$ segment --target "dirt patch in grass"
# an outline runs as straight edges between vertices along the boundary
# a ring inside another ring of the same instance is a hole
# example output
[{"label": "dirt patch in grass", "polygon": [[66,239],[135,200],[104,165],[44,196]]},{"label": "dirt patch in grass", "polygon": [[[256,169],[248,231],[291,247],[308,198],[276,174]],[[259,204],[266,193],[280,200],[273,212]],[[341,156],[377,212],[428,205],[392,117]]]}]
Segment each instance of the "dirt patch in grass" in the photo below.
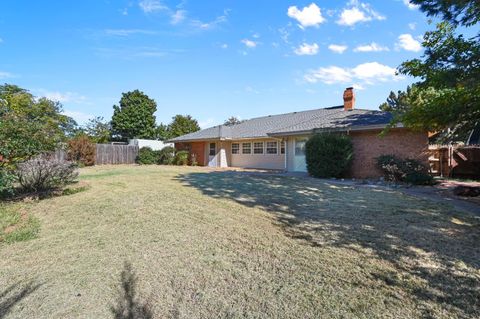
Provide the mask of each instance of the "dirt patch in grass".
[{"label": "dirt patch in grass", "polygon": [[480,316],[479,221],[476,217],[393,191],[339,186],[323,181],[277,176],[252,176],[231,172],[211,172],[199,168],[151,166],[87,167],[81,171],[92,187],[82,192],[32,203],[28,211],[40,220],[42,228],[38,239],[0,246],[0,306],[6,287],[15,287],[7,295],[19,295],[23,281],[43,284],[10,307],[6,318],[111,318],[114,310],[122,313],[129,304],[157,318],[476,318]]}]

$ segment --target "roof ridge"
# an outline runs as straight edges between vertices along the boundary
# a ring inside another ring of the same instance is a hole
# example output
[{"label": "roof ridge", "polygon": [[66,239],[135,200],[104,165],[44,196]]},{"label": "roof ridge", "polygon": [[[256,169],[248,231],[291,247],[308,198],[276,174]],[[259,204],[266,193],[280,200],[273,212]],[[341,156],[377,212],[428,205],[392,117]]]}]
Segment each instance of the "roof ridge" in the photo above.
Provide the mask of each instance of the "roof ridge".
[{"label": "roof ridge", "polygon": [[[281,130],[289,128],[295,126],[303,124],[313,120],[321,117],[325,115],[323,114],[319,114],[319,115],[312,117],[303,121],[297,123],[293,125],[289,125],[275,130],[275,131],[269,133],[271,133],[281,131]],[[344,112],[343,107],[342,109],[336,112],[331,113],[330,115],[333,115],[342,112]]]},{"label": "roof ridge", "polygon": [[242,123],[236,124],[233,126],[237,125],[242,124],[247,121],[264,118],[268,118],[268,117],[285,115],[292,114],[304,113],[309,112],[323,110],[333,109],[342,107],[343,109],[343,105],[339,105],[337,106],[325,107],[312,109],[308,110],[299,111],[289,112],[277,114],[261,116],[248,119],[244,120]]}]

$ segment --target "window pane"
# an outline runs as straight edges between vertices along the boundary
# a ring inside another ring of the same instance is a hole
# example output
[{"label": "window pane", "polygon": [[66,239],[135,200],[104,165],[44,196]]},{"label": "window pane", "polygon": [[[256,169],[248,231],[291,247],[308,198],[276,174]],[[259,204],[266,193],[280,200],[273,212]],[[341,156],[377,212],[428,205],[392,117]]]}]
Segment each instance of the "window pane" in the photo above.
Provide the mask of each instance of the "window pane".
[{"label": "window pane", "polygon": [[251,154],[251,143],[242,143],[242,153],[245,154]]},{"label": "window pane", "polygon": [[209,155],[211,156],[215,156],[216,154],[216,144],[214,143],[210,143],[209,148]]},{"label": "window pane", "polygon": [[285,143],[283,140],[281,143],[281,154],[285,154]]},{"label": "window pane", "polygon": [[305,148],[306,140],[304,139],[298,139],[296,140],[295,141],[295,155],[300,156],[304,156],[305,154]]},{"label": "window pane", "polygon": [[232,143],[232,149],[231,147],[232,153],[233,154],[239,154],[240,146],[239,148],[239,143]]},{"label": "window pane", "polygon": [[254,145],[254,154],[263,154],[263,142],[255,142]]},{"label": "window pane", "polygon": [[277,142],[267,142],[266,147],[266,153],[269,154],[277,154]]}]

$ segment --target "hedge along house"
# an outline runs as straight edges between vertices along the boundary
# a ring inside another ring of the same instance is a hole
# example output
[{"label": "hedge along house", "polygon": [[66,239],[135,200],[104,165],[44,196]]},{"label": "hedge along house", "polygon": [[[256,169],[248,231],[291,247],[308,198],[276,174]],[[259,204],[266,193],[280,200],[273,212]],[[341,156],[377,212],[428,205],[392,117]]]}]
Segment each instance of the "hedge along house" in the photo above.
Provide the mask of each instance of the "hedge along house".
[{"label": "hedge along house", "polygon": [[175,138],[168,141],[175,143],[176,150],[188,150],[196,159],[198,165],[216,167],[234,167],[282,170],[292,172],[306,172],[305,144],[309,137],[316,133],[323,132],[336,132],[350,135],[354,148],[354,161],[352,165],[351,176],[358,178],[377,177],[381,175],[375,165],[377,156],[388,154],[393,154],[403,158],[414,158],[426,163],[428,146],[428,132],[412,132],[401,125],[391,129],[385,136],[378,136],[389,123],[392,115],[390,113],[363,109],[355,109],[355,97],[353,88],[347,88],[343,94],[344,105],[312,110],[255,118],[230,126],[222,125],[209,128]]}]

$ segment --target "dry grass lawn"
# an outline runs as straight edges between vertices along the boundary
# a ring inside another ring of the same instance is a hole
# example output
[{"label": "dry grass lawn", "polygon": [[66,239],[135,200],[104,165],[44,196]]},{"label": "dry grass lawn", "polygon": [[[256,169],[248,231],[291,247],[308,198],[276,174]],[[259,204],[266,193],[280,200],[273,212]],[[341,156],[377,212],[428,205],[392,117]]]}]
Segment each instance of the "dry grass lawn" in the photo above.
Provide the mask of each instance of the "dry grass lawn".
[{"label": "dry grass lawn", "polygon": [[341,186],[325,181],[276,176],[260,176],[229,172],[212,172],[199,168],[117,166],[88,168],[81,171],[81,179],[91,186],[84,192],[16,205],[39,220],[40,230],[36,239],[13,243],[0,242],[0,318],[110,318],[128,303],[129,295],[122,292],[122,287],[131,288],[137,278],[134,303],[147,318],[150,312],[160,318],[480,318],[480,221],[477,217],[455,212],[449,208],[387,190]]}]

